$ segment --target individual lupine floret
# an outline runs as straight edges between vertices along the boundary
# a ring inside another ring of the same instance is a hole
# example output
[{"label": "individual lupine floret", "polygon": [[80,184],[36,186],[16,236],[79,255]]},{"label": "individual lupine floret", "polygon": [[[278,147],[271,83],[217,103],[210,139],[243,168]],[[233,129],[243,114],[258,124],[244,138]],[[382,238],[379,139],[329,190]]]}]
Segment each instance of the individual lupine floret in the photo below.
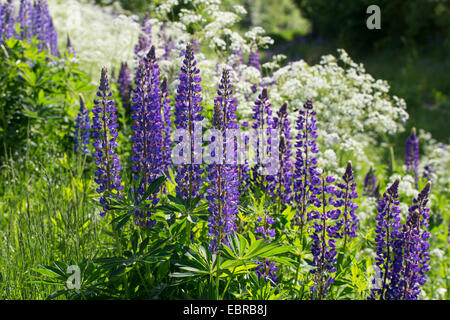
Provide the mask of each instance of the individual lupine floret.
[{"label": "individual lupine floret", "polygon": [[372,282],[374,286],[371,291],[370,298],[383,300],[395,296],[399,280],[402,264],[401,260],[402,256],[401,251],[402,247],[401,240],[400,220],[399,197],[398,193],[399,179],[397,179],[386,191],[378,202],[376,221],[376,235],[375,239],[376,245],[376,256],[375,260],[377,268],[375,276]]},{"label": "individual lupine floret", "polygon": [[[275,229],[270,226],[275,225],[275,219],[271,217],[265,212],[264,217],[258,216],[257,220],[258,224],[255,230],[256,235],[256,239],[264,239],[270,242],[275,236]],[[256,275],[260,278],[262,277],[266,281],[270,281],[273,283],[278,283],[278,278],[277,274],[278,268],[274,261],[266,258],[263,260],[257,262],[256,271]]]},{"label": "individual lupine floret", "polygon": [[313,231],[311,235],[312,241],[311,252],[313,256],[312,265],[315,267],[312,271],[314,284],[311,290],[312,295],[318,299],[324,299],[327,297],[331,284],[335,281],[334,274],[336,271],[337,252],[335,246],[339,228],[335,226],[341,214],[337,209],[331,209],[331,204],[334,203],[336,190],[332,184],[335,180],[334,176],[320,177],[320,187],[313,189],[313,196],[317,198],[314,203],[315,208],[308,212],[308,221],[313,222],[312,227]]},{"label": "individual lupine floret", "polygon": [[[143,200],[151,200],[154,206],[160,201],[156,194],[149,195],[149,199],[141,199],[152,182],[163,174],[165,162],[163,158],[163,123],[161,107],[161,96],[159,76],[159,67],[156,59],[154,45],[147,54],[141,61],[136,79],[136,87],[133,93],[132,118],[134,122],[131,127],[133,131],[132,141],[133,141],[131,161],[134,163],[132,167],[135,179],[141,181],[138,190],[139,196],[137,200],[139,203]],[[157,221],[150,219],[152,214],[151,210],[144,212],[137,210],[136,215],[137,217],[135,221],[137,225],[148,228],[153,226]]]},{"label": "individual lupine floret", "polygon": [[253,122],[252,125],[253,131],[256,136],[254,137],[253,145],[256,155],[256,163],[252,170],[252,181],[254,185],[264,191],[268,191],[273,185],[274,176],[271,174],[265,174],[264,170],[275,163],[267,161],[270,157],[271,151],[270,147],[272,139],[272,133],[275,132],[273,126],[273,120],[271,106],[268,96],[267,88],[263,88],[261,93],[256,100],[254,105],[252,117]]},{"label": "individual lupine floret", "polygon": [[296,129],[298,133],[296,137],[296,158],[294,166],[294,184],[293,188],[295,201],[297,206],[293,223],[300,225],[302,230],[305,223],[305,219],[308,205],[316,202],[314,189],[321,185],[320,173],[317,167],[317,157],[315,156],[319,151],[316,142],[317,137],[316,112],[314,109],[312,99],[308,99],[301,109],[299,109],[299,115],[296,124]]},{"label": "individual lupine floret", "polygon": [[274,182],[275,186],[272,188],[273,194],[277,196],[283,204],[290,204],[293,198],[293,176],[292,149],[292,142],[291,144],[292,137],[290,132],[291,130],[287,112],[287,103],[284,103],[280,108],[280,109],[277,113],[277,117],[274,118],[274,127],[277,131],[280,139],[279,152],[279,169],[278,174],[274,176]]},{"label": "individual lupine floret", "polygon": [[431,183],[429,181],[423,189],[415,199],[409,209],[409,214],[403,228],[403,251],[404,261],[402,271],[402,279],[400,282],[400,287],[398,299],[409,300],[417,300],[420,292],[420,286],[425,284],[426,280],[426,273],[430,268],[428,262],[430,258],[428,253],[429,245],[430,232],[428,231],[429,225],[428,221],[430,216],[430,210],[427,206],[431,187]]},{"label": "individual lupine floret", "polygon": [[416,190],[418,186],[418,182],[419,176],[418,178],[419,155],[419,142],[417,138],[415,128],[413,128],[405,143],[405,162],[407,171],[413,172],[415,180]]},{"label": "individual lupine floret", "polygon": [[[223,138],[213,137],[221,143],[222,139],[224,143],[217,148],[210,150],[213,162],[207,166],[207,179],[208,185],[206,198],[208,201],[210,215],[208,221],[209,236],[211,237],[209,248],[212,252],[217,252],[220,248],[221,243],[227,245],[227,236],[233,233],[236,230],[235,219],[238,213],[239,197],[239,184],[237,160],[237,146],[234,140],[227,142],[227,130],[237,128],[236,119],[236,100],[233,96],[233,91],[229,76],[229,70],[225,69],[222,74],[222,78],[217,91],[217,96],[215,100],[213,127]],[[234,152],[226,153],[227,145],[231,146]],[[220,152],[219,156],[214,153]]]},{"label": "individual lupine floret", "polygon": [[190,43],[188,43],[185,51],[185,55],[179,78],[180,82],[178,87],[175,105],[175,125],[177,129],[182,129],[187,130],[187,138],[190,143],[190,155],[179,154],[175,156],[186,157],[188,162],[178,166],[175,180],[177,184],[176,189],[176,194],[185,200],[199,197],[202,183],[201,175],[203,171],[196,160],[201,155],[201,151],[195,150],[194,145],[194,124],[203,120],[201,103],[202,99],[200,94],[201,90],[200,82],[201,82],[200,72],[195,59],[193,49]]},{"label": "individual lupine floret", "polygon": [[342,212],[342,218],[341,222],[343,229],[339,231],[339,237],[344,237],[344,249],[347,242],[347,237],[355,238],[359,220],[355,213],[355,212],[358,207],[354,200],[358,198],[358,194],[356,190],[356,183],[354,178],[352,165],[350,160],[347,165],[346,170],[342,178],[343,182],[337,182],[337,189],[335,190],[336,200],[333,205],[337,208],[341,208],[343,209],[338,209],[341,214]]},{"label": "individual lupine floret", "polygon": [[115,194],[120,197],[120,192],[123,188],[121,181],[121,168],[119,157],[115,151],[117,144],[116,140],[118,136],[117,128],[118,129],[116,113],[116,106],[111,98],[112,94],[110,90],[107,69],[102,67],[99,89],[96,94],[98,98],[94,100],[93,114],[94,114],[92,127],[93,145],[95,151],[93,155],[97,166],[95,173],[96,177],[95,181],[99,187],[95,190],[101,195],[100,202],[104,210],[100,213],[103,217],[109,209],[109,203],[108,199]]},{"label": "individual lupine floret", "polygon": [[122,105],[127,115],[127,116],[131,116],[131,103],[132,79],[130,70],[127,62],[122,62],[117,81],[119,91],[119,95],[121,99]]},{"label": "individual lupine floret", "polygon": [[79,98],[80,102],[80,108],[76,119],[74,140],[75,144],[74,149],[76,151],[82,150],[83,153],[86,154],[88,153],[88,147],[90,143],[89,136],[90,138],[90,121],[89,112],[86,107],[85,102],[81,93]]}]

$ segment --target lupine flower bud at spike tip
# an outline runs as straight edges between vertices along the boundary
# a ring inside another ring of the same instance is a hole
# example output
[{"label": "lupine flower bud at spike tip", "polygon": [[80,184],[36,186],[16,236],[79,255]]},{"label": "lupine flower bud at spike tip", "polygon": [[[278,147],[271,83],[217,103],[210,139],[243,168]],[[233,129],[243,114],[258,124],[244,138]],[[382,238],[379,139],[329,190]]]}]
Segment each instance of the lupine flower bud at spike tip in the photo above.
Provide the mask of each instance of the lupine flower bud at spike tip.
[{"label": "lupine flower bud at spike tip", "polygon": [[107,69],[102,67],[99,89],[97,92],[97,99],[94,100],[93,115],[94,113],[92,131],[95,163],[97,167],[95,173],[96,178],[95,181],[99,187],[95,190],[101,195],[100,202],[103,207],[102,216],[104,216],[109,209],[108,202],[108,198],[115,194],[120,197],[120,192],[123,188],[121,181],[121,168],[119,157],[115,151],[117,144],[116,140],[118,136],[118,127],[116,113],[116,106],[111,98],[112,94],[110,90]]},{"label": "lupine flower bud at spike tip", "polygon": [[308,220],[313,222],[312,227],[313,231],[311,235],[312,240],[311,251],[313,258],[312,265],[315,267],[312,271],[314,284],[311,290],[312,295],[318,299],[326,299],[331,285],[334,281],[334,274],[336,271],[336,257],[337,253],[335,248],[335,244],[341,224],[339,220],[340,212],[336,209],[330,209],[333,203],[336,190],[331,184],[335,182],[335,178],[330,176],[320,178],[320,186],[314,189],[313,194],[318,197],[314,204],[314,208],[308,213]]},{"label": "lupine flower bud at spike tip", "polygon": [[[195,159],[201,157],[201,151],[195,150],[194,145],[194,124],[203,120],[202,113],[203,108],[200,104],[202,100],[200,93],[202,89],[200,85],[201,80],[200,71],[194,56],[192,45],[188,42],[185,52],[183,63],[179,77],[180,82],[178,87],[175,105],[175,125],[177,129],[187,129],[188,137],[190,141],[190,155],[186,155],[189,163],[177,166],[176,183],[176,194],[186,200],[196,198],[200,196],[200,188],[202,184],[201,175],[203,171]],[[175,137],[176,143],[180,142],[182,137]],[[185,156],[183,153],[178,156]]]},{"label": "lupine flower bud at spike tip", "polygon": [[405,143],[405,158],[406,170],[412,172],[413,172],[415,179],[416,187],[417,189],[418,179],[419,154],[419,142],[416,136],[416,132],[415,128],[413,128]]},{"label": "lupine flower bud at spike tip", "polygon": [[400,216],[398,188],[400,181],[398,178],[386,191],[378,202],[376,221],[376,235],[375,239],[376,247],[376,271],[370,296],[370,299],[389,299],[393,297],[397,294],[399,280],[402,264],[401,243]]},{"label": "lupine flower bud at spike tip", "polygon": [[121,99],[122,105],[127,115],[131,117],[131,94],[132,86],[131,81],[132,83],[131,73],[127,62],[122,62],[117,81],[119,91],[119,95]]},{"label": "lupine flower bud at spike tip", "polygon": [[[158,64],[155,55],[155,48],[152,46],[146,56],[141,61],[136,78],[136,88],[133,93],[132,118],[134,124],[130,127],[133,131],[132,141],[133,141],[132,152],[132,156],[134,179],[142,181],[137,192],[142,196],[152,182],[163,174],[167,160],[164,159],[163,148],[163,126],[160,84],[159,77],[160,73]],[[150,209],[146,213],[136,210],[136,224],[142,227],[152,227],[156,222],[150,219],[151,213]],[[159,200],[155,192],[149,199],[143,199],[139,198],[138,202],[145,200],[152,200],[153,205],[157,204]]]},{"label": "lupine flower bud at spike tip", "polygon": [[338,182],[336,191],[335,189],[336,200],[333,207],[340,208],[338,211],[340,214],[342,210],[343,220],[343,230],[340,230],[339,237],[344,237],[344,248],[348,237],[355,238],[359,220],[355,213],[358,206],[353,200],[358,198],[358,194],[356,190],[356,184],[354,181],[353,170],[352,165],[350,160],[347,165],[346,170],[342,178],[343,182]]},{"label": "lupine flower bud at spike tip", "polygon": [[[207,166],[207,180],[208,185],[206,198],[208,201],[210,214],[208,228],[211,239],[209,248],[212,252],[216,252],[220,249],[220,244],[227,244],[227,236],[234,232],[236,228],[235,219],[238,213],[239,197],[239,189],[238,170],[236,158],[237,154],[230,154],[234,159],[226,159],[230,155],[219,148],[222,157],[218,156],[219,160]],[[233,92],[229,76],[229,70],[224,70],[222,76],[217,92],[217,96],[215,100],[214,117],[213,126],[221,135],[225,137],[223,145],[232,144],[235,148],[234,141],[226,141],[226,130],[236,128],[235,116],[236,106],[236,100],[232,97]],[[217,149],[207,151],[212,153],[211,156],[215,155]],[[213,138],[218,140],[218,137]]]},{"label": "lupine flower bud at spike tip", "polygon": [[279,197],[280,201],[285,204],[289,204],[292,200],[293,196],[292,183],[293,185],[293,163],[291,159],[292,157],[292,145],[291,140],[292,140],[290,124],[287,111],[287,103],[284,103],[280,108],[280,109],[277,113],[277,117],[274,118],[274,127],[278,132],[280,138],[279,153],[279,173],[274,177],[273,184],[274,182],[273,194]]},{"label": "lupine flower bud at spike tip", "polygon": [[316,201],[315,196],[316,190],[320,185],[320,173],[317,167],[317,159],[314,155],[319,152],[316,142],[317,137],[316,114],[314,110],[312,99],[308,99],[301,109],[299,109],[299,113],[296,124],[297,133],[295,147],[297,151],[294,169],[294,195],[297,206],[293,223],[303,226],[308,205]]},{"label": "lupine flower bud at spike tip", "polygon": [[269,101],[267,88],[263,88],[260,95],[259,95],[254,104],[252,118],[253,122],[252,127],[255,131],[256,136],[254,140],[254,150],[256,150],[256,163],[252,170],[252,181],[254,185],[260,188],[264,191],[269,191],[269,188],[273,188],[273,175],[264,174],[263,170],[271,163],[267,163],[267,159],[270,155],[270,147],[273,128],[273,122],[271,104]]},{"label": "lupine flower bud at spike tip", "polygon": [[89,136],[90,138],[90,121],[89,112],[86,108],[84,100],[80,93],[80,108],[76,119],[74,140],[75,144],[74,149],[76,151],[82,150],[83,153],[88,154],[88,146],[90,143]]},{"label": "lupine flower bud at spike tip", "polygon": [[[256,238],[261,239],[262,238],[269,242],[275,237],[275,229],[271,228],[272,225],[275,224],[275,219],[269,216],[266,211],[263,217],[258,216],[257,220],[258,224],[255,230]],[[266,281],[270,281],[276,283],[278,280],[277,274],[278,268],[273,260],[266,259],[257,262],[256,271],[256,275],[260,278],[262,277]]]}]

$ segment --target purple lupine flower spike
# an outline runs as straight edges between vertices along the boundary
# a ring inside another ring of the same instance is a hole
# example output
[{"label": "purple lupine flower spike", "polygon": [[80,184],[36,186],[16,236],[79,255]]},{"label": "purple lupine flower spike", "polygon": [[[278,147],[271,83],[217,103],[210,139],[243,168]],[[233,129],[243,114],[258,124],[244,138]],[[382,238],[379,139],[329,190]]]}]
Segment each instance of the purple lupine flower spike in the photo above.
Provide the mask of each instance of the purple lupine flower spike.
[{"label": "purple lupine flower spike", "polygon": [[[258,224],[255,230],[257,240],[258,239],[265,239],[270,242],[275,236],[275,229],[271,227],[275,222],[274,218],[270,217],[266,211],[263,217],[259,216],[257,220]],[[278,278],[277,274],[278,268],[274,261],[266,258],[266,259],[257,262],[256,271],[256,275],[260,278],[262,277],[266,282],[269,281],[276,284],[278,282]]]},{"label": "purple lupine flower spike", "polygon": [[87,109],[82,95],[80,93],[80,107],[79,112],[77,116],[75,127],[75,133],[74,140],[75,144],[74,149],[76,151],[82,150],[83,153],[86,154],[88,153],[88,147],[90,143],[89,136],[90,138],[90,121],[89,112]]},{"label": "purple lupine flower spike", "polygon": [[149,16],[148,13],[147,13],[142,23],[141,28],[141,34],[138,38],[138,42],[135,47],[135,51],[136,63],[139,64],[140,60],[144,57],[152,45],[152,26],[149,20]]},{"label": "purple lupine flower spike", "polygon": [[338,182],[337,185],[338,189],[335,191],[336,199],[334,206],[343,210],[338,209],[339,213],[342,211],[343,219],[342,224],[344,229],[340,232],[339,237],[344,237],[344,249],[347,242],[347,237],[355,238],[359,220],[355,213],[358,206],[354,201],[358,198],[358,194],[356,190],[356,182],[354,182],[353,167],[350,160],[347,165],[346,170],[342,178],[343,182]]},{"label": "purple lupine flower spike", "polygon": [[20,3],[19,11],[18,15],[17,20],[20,26],[20,32],[19,39],[23,40],[26,38],[27,20],[26,13],[27,8],[27,4],[25,0],[21,0]]},{"label": "purple lupine flower spike", "polygon": [[4,16],[5,8],[4,6],[1,2],[0,5],[0,43],[1,45],[3,41],[3,37],[4,31],[3,32],[4,27],[3,14]]},{"label": "purple lupine flower spike", "polygon": [[121,99],[122,105],[125,111],[127,116],[131,116],[131,103],[132,79],[130,70],[128,66],[127,62],[122,62],[117,81],[118,83],[119,95]]},{"label": "purple lupine flower spike", "polygon": [[409,214],[403,229],[403,250],[404,260],[402,272],[402,279],[400,282],[398,293],[400,294],[396,298],[406,300],[417,300],[420,292],[420,286],[425,284],[426,280],[426,273],[430,268],[428,263],[429,259],[429,244],[430,232],[428,231],[429,225],[428,221],[430,216],[430,210],[427,206],[432,182],[428,182],[423,189],[415,199],[409,209]]},{"label": "purple lupine flower spike", "polygon": [[364,191],[364,196],[379,198],[379,188],[377,183],[377,179],[372,167],[371,167],[365,176],[364,181],[363,189]]},{"label": "purple lupine flower spike", "polygon": [[162,119],[164,123],[163,128],[164,133],[163,146],[163,155],[165,166],[165,172],[171,163],[171,153],[172,141],[171,137],[172,131],[171,108],[171,101],[169,96],[168,83],[167,78],[164,78],[161,84],[161,110],[163,115]]},{"label": "purple lupine flower spike", "polygon": [[12,0],[8,0],[8,2],[4,4],[3,23],[4,25],[3,30],[4,38],[10,38],[15,37],[15,19],[14,15],[15,9],[14,2],[13,4]]},{"label": "purple lupine flower spike", "polygon": [[[148,53],[141,62],[136,79],[136,88],[133,93],[132,118],[134,123],[131,127],[133,131],[133,136],[132,157],[134,178],[141,181],[138,190],[139,196],[138,202],[145,200],[151,200],[154,206],[159,202],[157,191],[146,199],[142,199],[142,197],[151,183],[163,174],[164,168],[163,149],[163,122],[161,108],[161,96],[159,76],[160,74],[159,67],[156,59],[154,46],[152,46]],[[151,209],[146,212],[136,210],[136,224],[142,227],[148,228],[153,227],[156,221],[150,218],[152,214]]]},{"label": "purple lupine flower spike", "polygon": [[401,252],[400,216],[398,188],[400,182],[398,178],[386,191],[378,202],[376,222],[377,220],[375,241],[376,243],[376,257],[375,259],[377,268],[375,277],[372,282],[374,286],[371,290],[370,298],[384,300],[395,295],[399,279],[401,269],[402,257]]},{"label": "purple lupine flower spike", "polygon": [[406,170],[411,172],[414,174],[416,190],[418,186],[418,182],[419,176],[418,178],[419,155],[419,142],[416,136],[416,132],[415,128],[413,128],[405,143],[405,158]]},{"label": "purple lupine flower spike", "polygon": [[267,158],[270,153],[271,136],[273,129],[273,122],[271,104],[269,101],[267,88],[263,88],[261,93],[256,100],[254,104],[252,119],[253,120],[252,127],[255,131],[256,136],[254,140],[254,147],[256,151],[256,163],[252,170],[252,181],[254,185],[260,188],[264,191],[268,191],[272,185],[273,175],[267,175],[262,172],[264,165],[268,165]]},{"label": "purple lupine flower spike", "polygon": [[303,106],[303,109],[299,109],[299,115],[296,124],[297,133],[295,147],[297,148],[294,172],[294,193],[295,201],[297,205],[296,212],[293,223],[301,226],[301,233],[305,222],[305,218],[308,205],[314,203],[316,200],[314,196],[314,189],[321,185],[321,181],[317,167],[317,158],[315,155],[319,152],[316,142],[317,137],[316,112],[313,107],[312,99],[308,99]]},{"label": "purple lupine flower spike", "polygon": [[259,52],[258,49],[256,49],[250,53],[248,62],[248,66],[251,66],[255,68],[260,71],[261,71],[260,60],[259,56]]},{"label": "purple lupine flower spike", "polygon": [[[215,150],[211,151],[211,156],[214,156],[214,160],[207,168],[208,173],[207,178],[208,186],[206,199],[208,200],[210,215],[208,221],[209,236],[211,237],[209,248],[214,253],[218,252],[222,244],[228,245],[227,236],[233,233],[236,230],[235,219],[238,213],[239,197],[239,186],[237,160],[237,153],[235,141],[227,141],[226,132],[229,129],[236,129],[236,99],[232,96],[233,92],[229,76],[229,70],[225,69],[222,74],[222,78],[217,91],[217,96],[215,100],[214,117],[213,126],[224,139],[223,148],[219,147],[220,154],[216,155]],[[226,149],[228,145],[235,151],[227,154]]]},{"label": "purple lupine flower spike", "polygon": [[313,256],[312,265],[315,267],[312,271],[314,284],[311,290],[312,295],[318,299],[326,299],[331,285],[334,281],[334,274],[336,271],[337,253],[335,247],[336,238],[338,237],[338,231],[339,227],[335,227],[341,213],[336,209],[331,209],[330,206],[333,203],[336,190],[332,184],[335,180],[334,176],[320,177],[320,186],[313,189],[313,194],[317,198],[314,204],[315,208],[308,212],[308,221],[312,221],[313,232],[311,236],[312,239],[311,252]]},{"label": "purple lupine flower spike", "polygon": [[76,53],[75,49],[72,44],[71,39],[68,33],[67,38],[67,42],[66,47],[68,54],[74,56],[72,57],[76,57]]},{"label": "purple lupine flower spike", "polygon": [[274,127],[278,132],[280,138],[279,153],[279,171],[274,180],[275,185],[272,189],[274,195],[277,195],[282,203],[287,204],[291,203],[293,196],[292,183],[293,185],[293,175],[292,150],[290,121],[287,117],[287,103],[284,103],[280,108],[274,121]]},{"label": "purple lupine flower spike", "polygon": [[121,181],[121,168],[119,157],[115,151],[117,144],[116,140],[118,136],[118,127],[116,113],[116,106],[111,98],[112,94],[110,90],[107,69],[102,67],[99,89],[96,94],[98,98],[94,100],[93,114],[94,114],[92,127],[93,145],[95,151],[93,155],[97,166],[95,173],[96,177],[95,181],[99,187],[95,190],[101,195],[100,202],[103,207],[102,216],[104,216],[109,209],[108,202],[108,198],[115,194],[120,197],[120,192],[123,188]]},{"label": "purple lupine flower spike", "polygon": [[[196,198],[200,196],[200,188],[202,184],[201,175],[203,171],[198,163],[197,159],[201,155],[201,151],[194,150],[194,129],[195,122],[199,122],[203,120],[202,113],[203,107],[199,104],[202,100],[200,93],[201,89],[200,83],[201,81],[200,72],[195,59],[193,49],[190,43],[188,43],[185,52],[185,56],[179,77],[180,82],[178,87],[175,105],[175,125],[177,129],[183,129],[187,130],[188,138],[190,142],[190,158],[190,163],[182,164],[177,167],[176,182],[177,183],[176,190],[177,195],[183,198],[184,200]],[[187,156],[185,154],[179,156]]]}]

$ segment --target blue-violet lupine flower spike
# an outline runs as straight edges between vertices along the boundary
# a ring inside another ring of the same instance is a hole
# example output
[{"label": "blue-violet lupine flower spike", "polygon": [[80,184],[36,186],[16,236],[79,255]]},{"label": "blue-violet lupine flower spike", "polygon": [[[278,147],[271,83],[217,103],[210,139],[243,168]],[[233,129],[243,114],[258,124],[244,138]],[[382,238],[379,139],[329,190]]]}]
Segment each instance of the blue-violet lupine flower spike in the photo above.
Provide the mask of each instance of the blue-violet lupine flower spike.
[{"label": "blue-violet lupine flower spike", "polygon": [[115,194],[120,197],[120,192],[123,188],[121,181],[121,175],[120,173],[122,169],[119,157],[115,151],[117,146],[118,128],[116,112],[116,106],[111,98],[112,94],[110,90],[107,69],[102,68],[99,88],[97,92],[97,99],[94,100],[93,114],[94,114],[92,127],[93,145],[95,151],[93,155],[97,166],[95,173],[96,177],[95,181],[99,187],[95,190],[101,195],[100,202],[103,207],[102,216],[104,216],[109,209],[109,203],[108,198]]},{"label": "blue-violet lupine flower spike", "polygon": [[71,39],[69,35],[67,35],[67,42],[66,47],[68,54],[74,56],[72,57],[76,57],[76,53],[75,49],[72,44]]},{"label": "blue-violet lupine flower spike", "polygon": [[319,299],[326,299],[331,285],[335,280],[334,275],[336,271],[337,253],[335,247],[336,239],[338,236],[340,212],[336,209],[332,209],[331,206],[334,203],[336,190],[332,184],[335,180],[334,176],[320,177],[320,186],[314,189],[314,195],[317,199],[314,204],[314,208],[307,213],[308,220],[313,222],[312,226],[313,231],[311,235],[312,240],[311,251],[313,257],[312,264],[314,268],[312,271],[314,284],[311,290],[313,297]]},{"label": "blue-violet lupine flower spike", "polygon": [[430,260],[429,253],[429,244],[428,239],[430,238],[429,225],[428,221],[430,216],[430,210],[427,206],[431,187],[431,183],[429,181],[424,188],[414,200],[409,209],[409,214],[403,228],[403,250],[404,260],[402,272],[402,279],[400,282],[399,296],[394,298],[406,300],[417,300],[420,292],[420,286],[425,284],[426,280],[426,273],[430,268],[428,261]]},{"label": "blue-violet lupine flower spike", "polygon": [[[189,199],[193,199],[201,196],[200,189],[202,182],[201,175],[203,171],[200,165],[196,163],[195,159],[199,157],[194,147],[194,122],[199,122],[203,120],[202,113],[203,108],[200,104],[202,99],[200,94],[202,90],[200,84],[201,81],[200,72],[195,59],[192,45],[188,42],[185,52],[183,63],[179,77],[180,82],[178,87],[175,104],[175,125],[177,129],[183,129],[187,130],[188,138],[190,141],[190,163],[186,164],[182,164],[177,167],[176,182],[177,183],[176,190],[177,195],[185,200]],[[181,153],[180,156],[186,156]],[[180,137],[175,138],[180,140]]]},{"label": "blue-violet lupine flower spike", "polygon": [[264,167],[271,164],[267,163],[267,160],[270,155],[271,136],[274,129],[271,105],[270,101],[269,101],[267,88],[263,88],[261,93],[256,100],[254,104],[252,118],[253,122],[252,127],[256,136],[254,140],[254,148],[256,155],[256,163],[252,170],[252,181],[254,186],[257,187],[266,192],[270,192],[270,190],[274,185],[273,183],[274,175],[264,174]]},{"label": "blue-violet lupine flower spike", "polygon": [[163,126],[164,137],[163,146],[163,157],[165,165],[164,171],[166,171],[171,163],[171,152],[172,142],[171,137],[172,131],[171,108],[171,104],[170,106],[171,101],[169,95],[167,78],[164,78],[161,84],[161,110],[163,115],[162,119],[164,123]]},{"label": "blue-violet lupine flower spike", "polygon": [[376,247],[376,271],[375,276],[372,282],[374,286],[371,290],[370,299],[389,299],[397,294],[402,264],[402,255],[400,216],[398,188],[400,181],[397,179],[386,191],[378,202],[376,221],[376,235],[375,239]]},{"label": "blue-violet lupine flower spike", "polygon": [[84,100],[80,93],[80,108],[76,119],[74,140],[75,144],[74,149],[76,151],[82,150],[83,153],[86,154],[88,153],[88,147],[90,143],[89,136],[90,138],[90,121],[89,112],[86,107]]},{"label": "blue-violet lupine flower spike", "polygon": [[301,109],[299,109],[299,113],[296,124],[296,129],[298,133],[296,137],[296,157],[294,167],[294,193],[295,201],[297,205],[293,223],[300,225],[302,230],[305,223],[305,219],[308,205],[313,204],[318,201],[315,196],[317,193],[317,188],[320,188],[321,182],[320,173],[317,166],[317,157],[315,156],[319,151],[316,141],[317,137],[316,112],[314,109],[312,99],[308,99]]},{"label": "blue-violet lupine flower spike", "polygon": [[122,62],[117,81],[119,91],[119,95],[121,99],[122,105],[124,109],[127,116],[130,117],[131,115],[131,99],[132,83],[131,73],[127,62]]},{"label": "blue-violet lupine flower spike", "polygon": [[274,127],[277,131],[280,138],[279,153],[279,172],[274,178],[273,183],[276,185],[271,189],[273,194],[284,204],[290,204],[293,198],[293,174],[292,149],[292,140],[290,122],[288,118],[287,107],[287,103],[284,103],[277,113],[277,117],[274,118]]},{"label": "blue-violet lupine flower spike", "polygon": [[406,170],[413,173],[415,178],[416,190],[418,183],[418,177],[419,155],[419,142],[416,136],[416,132],[415,128],[413,128],[405,143],[405,158]]},{"label": "blue-violet lupine flower spike", "polygon": [[[223,153],[215,158],[217,161],[207,166],[207,179],[208,185],[206,198],[208,201],[210,214],[208,228],[211,240],[209,248],[213,253],[217,252],[222,244],[228,245],[227,236],[233,233],[236,230],[235,219],[238,213],[239,197],[239,182],[237,160],[237,146],[235,141],[227,141],[226,132],[229,129],[236,129],[236,99],[232,96],[233,92],[231,82],[230,84],[229,70],[225,69],[222,74],[222,78],[217,91],[217,96],[215,101],[213,127],[224,137],[223,149],[218,151]],[[235,152],[232,154],[225,153],[227,144],[231,146]],[[218,156],[213,153],[217,150],[211,150],[211,156]]]},{"label": "blue-violet lupine flower spike", "polygon": [[[256,270],[256,274],[258,278],[262,278],[266,281],[269,281],[274,284],[278,283],[278,278],[277,274],[278,268],[273,260],[265,258],[264,260],[257,262]],[[275,236],[275,229],[271,227],[275,223],[275,219],[271,217],[265,212],[264,217],[258,216],[257,220],[258,224],[255,230],[257,240],[258,239],[266,239],[269,243]]]},{"label": "blue-violet lupine flower spike", "polygon": [[[151,200],[154,206],[160,201],[157,195],[158,189],[147,199],[142,198],[150,184],[164,173],[165,167],[165,161],[163,157],[163,123],[161,105],[161,96],[159,76],[160,74],[159,67],[156,59],[154,46],[152,46],[147,55],[141,61],[136,78],[136,87],[133,93],[132,118],[134,122],[131,127],[133,131],[132,141],[133,141],[131,162],[134,162],[132,168],[135,180],[141,180],[138,189],[139,196],[137,200],[138,204],[143,200]],[[156,221],[149,218],[152,214],[151,209],[144,213],[139,208],[136,212],[136,224],[144,228],[148,228],[153,227]]]},{"label": "blue-violet lupine flower spike", "polygon": [[348,237],[355,238],[359,220],[355,213],[358,206],[354,201],[358,198],[358,194],[356,190],[356,182],[354,182],[353,167],[350,160],[347,165],[346,170],[342,178],[343,182],[337,182],[337,188],[335,192],[336,198],[334,205],[337,208],[343,208],[337,210],[340,214],[342,211],[343,219],[341,222],[343,226],[343,230],[339,233],[339,237],[344,237],[344,248]]}]

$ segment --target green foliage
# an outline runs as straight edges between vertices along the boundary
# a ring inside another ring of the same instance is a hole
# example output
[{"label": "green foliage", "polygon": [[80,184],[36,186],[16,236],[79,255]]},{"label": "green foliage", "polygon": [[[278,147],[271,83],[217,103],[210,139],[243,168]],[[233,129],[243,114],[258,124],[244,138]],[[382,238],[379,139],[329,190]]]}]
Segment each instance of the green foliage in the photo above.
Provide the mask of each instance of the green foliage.
[{"label": "green foliage", "polygon": [[88,86],[84,80],[84,75],[70,59],[53,57],[46,51],[39,52],[35,41],[29,43],[11,38],[6,40],[0,49],[0,112],[1,116],[0,129],[0,140],[2,144],[0,154],[23,151],[25,140],[34,146],[41,146],[52,141],[62,141],[67,150],[70,132],[73,122],[69,115],[69,109],[75,101],[78,93],[85,90]]}]

